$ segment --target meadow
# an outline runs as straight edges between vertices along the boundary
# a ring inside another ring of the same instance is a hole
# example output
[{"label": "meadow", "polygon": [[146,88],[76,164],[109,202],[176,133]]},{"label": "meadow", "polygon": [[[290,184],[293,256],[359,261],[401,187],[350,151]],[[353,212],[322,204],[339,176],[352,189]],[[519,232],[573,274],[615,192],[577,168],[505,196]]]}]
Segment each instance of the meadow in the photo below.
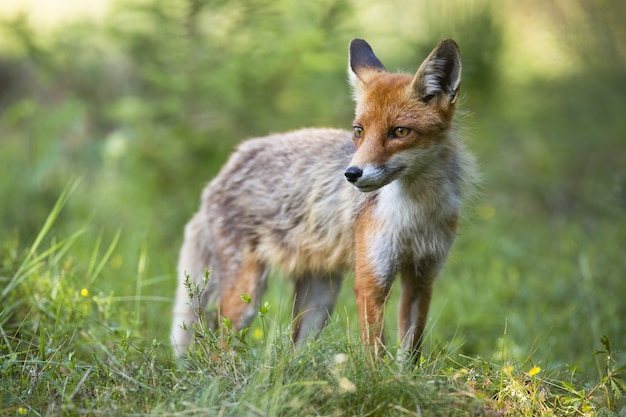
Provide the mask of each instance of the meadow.
[{"label": "meadow", "polygon": [[[626,88],[625,5],[617,1],[594,2],[454,0],[428,2],[326,0],[301,4],[284,0],[202,1],[127,0],[114,3],[102,20],[77,19],[54,28],[39,28],[25,15],[0,16],[0,394],[0,415],[186,415],[533,416],[626,416],[626,255]],[[200,190],[217,172],[237,143],[246,138],[308,126],[351,127],[353,107],[346,80],[347,44],[352,37],[365,37],[388,68],[412,71],[439,40],[450,36],[458,41],[463,55],[463,79],[459,127],[479,162],[484,179],[466,208],[454,249],[436,284],[423,355],[415,368],[396,360],[396,287],[387,308],[388,353],[375,360],[359,343],[351,276],[347,278],[329,327],[305,349],[295,350],[290,341],[291,289],[284,277],[274,275],[253,326],[240,334],[222,324],[235,350],[223,352],[210,329],[198,328],[199,347],[185,360],[175,360],[167,342],[176,281],[175,268],[184,225],[197,208]]]}]

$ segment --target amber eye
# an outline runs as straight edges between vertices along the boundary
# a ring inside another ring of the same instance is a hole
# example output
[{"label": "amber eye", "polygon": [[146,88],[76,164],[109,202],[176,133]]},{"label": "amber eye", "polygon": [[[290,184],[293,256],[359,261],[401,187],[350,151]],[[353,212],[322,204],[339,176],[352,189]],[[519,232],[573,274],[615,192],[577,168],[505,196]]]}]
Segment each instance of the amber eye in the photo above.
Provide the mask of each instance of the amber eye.
[{"label": "amber eye", "polygon": [[407,136],[411,132],[411,128],[401,127],[396,127],[390,132],[390,136],[393,138],[403,138]]},{"label": "amber eye", "polygon": [[353,129],[353,134],[354,138],[361,138],[363,135],[363,128],[359,126],[354,126]]}]

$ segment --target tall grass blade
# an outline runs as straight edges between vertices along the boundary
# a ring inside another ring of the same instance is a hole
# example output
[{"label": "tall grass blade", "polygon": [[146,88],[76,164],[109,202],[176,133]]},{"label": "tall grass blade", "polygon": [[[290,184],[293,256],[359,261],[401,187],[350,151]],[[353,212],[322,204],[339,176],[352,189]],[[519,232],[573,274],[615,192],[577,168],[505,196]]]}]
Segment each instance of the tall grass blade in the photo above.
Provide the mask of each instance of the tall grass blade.
[{"label": "tall grass blade", "polygon": [[32,271],[40,260],[56,250],[59,244],[55,244],[48,250],[36,257],[35,256],[42,241],[49,232],[57,219],[62,209],[68,200],[70,196],[79,185],[81,179],[71,179],[65,187],[56,202],[53,208],[47,217],[45,222],[34,241],[30,247],[24,260],[14,275],[0,295],[0,300],[4,299],[7,295],[23,281],[28,274],[24,273],[27,271]]},{"label": "tall grass blade", "polygon": [[87,274],[88,278],[87,282],[90,284],[94,282],[106,264],[110,259],[117,245],[121,236],[121,229],[118,229],[110,244],[105,253],[100,260],[96,266],[97,255],[100,245],[101,241],[102,233],[98,236],[98,239],[94,249]]}]

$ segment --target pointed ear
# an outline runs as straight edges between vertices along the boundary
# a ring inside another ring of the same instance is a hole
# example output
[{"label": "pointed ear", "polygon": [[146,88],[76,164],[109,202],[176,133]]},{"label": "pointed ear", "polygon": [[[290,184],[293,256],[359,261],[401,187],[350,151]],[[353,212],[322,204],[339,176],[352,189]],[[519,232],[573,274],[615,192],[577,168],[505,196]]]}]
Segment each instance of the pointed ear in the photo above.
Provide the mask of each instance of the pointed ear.
[{"label": "pointed ear", "polygon": [[439,43],[421,65],[417,72],[413,81],[413,88],[423,102],[428,102],[435,97],[446,98],[446,104],[452,104],[456,101],[459,90],[461,78],[461,60],[459,48],[455,42],[449,38]]},{"label": "pointed ear", "polygon": [[353,87],[355,99],[358,100],[366,89],[368,84],[379,74],[386,71],[385,67],[375,55],[369,44],[364,39],[354,39],[350,41],[349,50],[349,66],[348,71],[351,85]]}]

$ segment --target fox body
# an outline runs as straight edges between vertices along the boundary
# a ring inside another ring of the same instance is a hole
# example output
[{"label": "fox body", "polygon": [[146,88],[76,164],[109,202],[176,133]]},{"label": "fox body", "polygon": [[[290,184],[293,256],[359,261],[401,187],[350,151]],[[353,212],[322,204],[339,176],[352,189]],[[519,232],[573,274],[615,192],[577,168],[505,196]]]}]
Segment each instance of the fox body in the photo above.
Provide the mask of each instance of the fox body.
[{"label": "fox body", "polygon": [[[459,210],[474,173],[474,162],[451,126],[460,83],[461,63],[458,48],[452,40],[443,40],[426,59],[415,75],[388,73],[365,41],[356,38],[350,43],[349,74],[356,104],[353,132],[331,129],[306,129],[249,140],[242,143],[217,176],[203,191],[200,208],[187,225],[178,267],[178,284],[171,341],[179,354],[186,352],[191,338],[189,328],[208,305],[216,305],[219,316],[228,318],[236,329],[247,326],[255,316],[271,267],[293,278],[295,284],[293,337],[298,346],[323,327],[333,309],[344,273],[352,268],[355,273],[354,290],[363,340],[377,348],[383,343],[383,315],[385,303],[396,275],[400,274],[402,292],[399,309],[399,335],[407,352],[414,353],[418,351],[428,312],[434,279],[443,265],[455,239]],[[189,281],[203,289],[195,294],[189,290]],[[242,300],[242,293],[250,296],[252,303]],[[214,315],[209,317],[211,324],[216,325]],[[211,277],[204,281],[208,269]]]}]

